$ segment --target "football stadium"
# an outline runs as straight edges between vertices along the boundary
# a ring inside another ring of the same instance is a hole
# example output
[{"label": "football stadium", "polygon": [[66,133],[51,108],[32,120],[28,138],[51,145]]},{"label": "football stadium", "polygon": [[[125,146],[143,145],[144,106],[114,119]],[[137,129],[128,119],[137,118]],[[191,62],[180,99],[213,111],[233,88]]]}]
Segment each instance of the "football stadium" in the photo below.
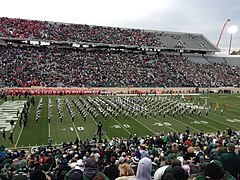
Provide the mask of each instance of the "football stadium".
[{"label": "football stadium", "polygon": [[[1,177],[12,180],[16,176],[28,176],[32,179],[37,178],[36,173],[44,172],[45,178],[55,179],[74,178],[74,173],[78,179],[84,178],[93,179],[98,172],[101,179],[115,179],[121,176],[130,176],[139,179],[190,179],[199,178],[220,179],[227,178],[238,179],[240,171],[240,148],[239,144],[240,120],[240,58],[236,56],[220,56],[215,54],[221,50],[203,34],[110,27],[21,19],[0,17],[0,91],[1,169]],[[126,162],[134,173],[126,175],[121,174],[121,168]],[[94,176],[87,175],[87,168],[95,168],[96,172]],[[159,171],[167,166],[171,167],[170,172]],[[82,165],[86,169],[82,171],[73,171]],[[220,168],[215,161],[222,163]],[[148,166],[141,167],[141,163]],[[140,171],[147,173],[142,175]]]}]

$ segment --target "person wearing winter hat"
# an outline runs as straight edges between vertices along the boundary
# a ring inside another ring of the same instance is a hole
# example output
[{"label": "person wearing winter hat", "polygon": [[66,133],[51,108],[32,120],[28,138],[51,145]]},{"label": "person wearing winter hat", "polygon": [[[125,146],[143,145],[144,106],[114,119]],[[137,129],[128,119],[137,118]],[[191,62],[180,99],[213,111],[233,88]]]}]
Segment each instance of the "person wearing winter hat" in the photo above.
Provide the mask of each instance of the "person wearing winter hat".
[{"label": "person wearing winter hat", "polygon": [[79,169],[75,169],[71,170],[65,177],[64,180],[83,180],[83,172]]},{"label": "person wearing winter hat", "polygon": [[80,169],[78,170],[84,171],[84,164],[82,159],[79,159],[77,162],[77,164],[75,168],[76,169]]},{"label": "person wearing winter hat", "polygon": [[175,166],[174,168],[173,166],[172,173],[172,179],[177,180],[187,180],[189,176],[187,171],[183,169],[183,168],[179,166]]},{"label": "person wearing winter hat", "polygon": [[[77,167],[76,165],[75,169],[72,169],[65,175],[64,180],[66,180],[73,179],[71,180],[77,179],[81,180],[82,177],[83,179],[84,164],[82,159],[79,159],[77,162]],[[79,172],[80,171],[82,172]]]},{"label": "person wearing winter hat", "polygon": [[97,161],[96,163],[95,159],[91,158],[87,158],[83,160],[83,162],[85,166],[85,168],[83,172],[84,178],[85,179],[92,179],[97,176],[101,176],[104,180],[109,180],[109,179],[104,173],[100,172],[97,166]]},{"label": "person wearing winter hat", "polygon": [[131,180],[150,180],[152,179],[151,175],[152,167],[152,163],[151,159],[150,159],[146,157],[145,157],[141,159],[138,164],[137,170],[136,177],[128,179]]},{"label": "person wearing winter hat", "polygon": [[42,170],[38,169],[33,170],[30,174],[30,180],[46,180],[47,178],[46,179],[46,175]]},{"label": "person wearing winter hat", "polygon": [[223,167],[220,161],[216,160],[212,160],[209,164],[207,164],[204,175],[206,177],[204,178],[218,179],[222,179],[224,176],[224,172]]},{"label": "person wearing winter hat", "polygon": [[57,169],[58,169],[57,174],[57,179],[59,180],[63,180],[65,176],[71,169],[71,168],[72,167],[68,166],[68,162],[67,159],[63,159],[59,165]]}]

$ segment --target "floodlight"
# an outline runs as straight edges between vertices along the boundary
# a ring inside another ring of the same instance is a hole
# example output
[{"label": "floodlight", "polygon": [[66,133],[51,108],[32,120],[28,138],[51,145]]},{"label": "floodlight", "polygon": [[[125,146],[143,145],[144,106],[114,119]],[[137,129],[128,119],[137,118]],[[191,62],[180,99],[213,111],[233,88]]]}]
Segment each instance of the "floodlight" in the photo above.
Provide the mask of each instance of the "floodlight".
[{"label": "floodlight", "polygon": [[235,34],[238,30],[238,27],[234,25],[235,26],[231,26],[228,28],[228,32],[231,34]]}]

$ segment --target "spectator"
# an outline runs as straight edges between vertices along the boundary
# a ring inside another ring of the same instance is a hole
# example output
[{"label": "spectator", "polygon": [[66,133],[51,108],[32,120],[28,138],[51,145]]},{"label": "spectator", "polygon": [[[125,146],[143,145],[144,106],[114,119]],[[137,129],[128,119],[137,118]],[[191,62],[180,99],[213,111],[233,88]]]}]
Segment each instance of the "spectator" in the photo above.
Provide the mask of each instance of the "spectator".
[{"label": "spectator", "polygon": [[122,163],[124,164],[120,164],[118,168],[119,170],[119,177],[115,179],[118,180],[127,180],[131,178],[135,177],[135,175],[134,171],[131,166],[127,163]]},{"label": "spectator", "polygon": [[37,169],[33,170],[30,174],[30,180],[47,180],[46,174],[41,170],[40,169]]},{"label": "spectator", "polygon": [[110,165],[106,166],[103,171],[103,172],[110,180],[114,180],[119,176],[119,172],[118,168],[115,163],[116,161],[116,157],[114,156],[113,155],[110,159]]},{"label": "spectator", "polygon": [[152,165],[151,159],[150,159],[146,157],[145,157],[141,159],[138,164],[137,170],[136,177],[128,179],[131,180],[150,180],[152,179],[151,175]]},{"label": "spectator", "polygon": [[83,172],[81,170],[77,169],[74,169],[70,171],[68,175],[66,175],[64,180],[83,180],[84,179],[83,176]]},{"label": "spectator", "polygon": [[235,145],[232,143],[228,143],[227,146],[227,152],[222,155],[219,160],[222,163],[224,170],[231,174],[235,179],[239,178],[240,174],[240,168],[239,163],[240,165],[240,159],[239,154],[238,156],[235,152]]},{"label": "spectator", "polygon": [[109,180],[109,178],[101,172],[99,170],[97,166],[97,162],[92,158],[87,158],[83,160],[85,167],[85,168],[83,172],[84,178],[85,179],[92,179],[96,176],[98,175],[104,177],[104,180]]}]

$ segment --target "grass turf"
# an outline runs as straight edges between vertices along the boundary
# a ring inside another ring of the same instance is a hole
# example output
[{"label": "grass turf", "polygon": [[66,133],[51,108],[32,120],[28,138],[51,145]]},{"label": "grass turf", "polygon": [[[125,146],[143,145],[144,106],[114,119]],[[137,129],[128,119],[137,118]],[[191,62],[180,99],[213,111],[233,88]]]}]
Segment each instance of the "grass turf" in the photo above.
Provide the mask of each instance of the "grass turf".
[{"label": "grass turf", "polygon": [[[35,117],[37,106],[41,97],[36,95],[35,100],[35,106],[31,105],[29,112],[27,127],[25,128],[20,128],[18,122],[13,130],[14,137],[13,139],[13,144],[9,143],[9,132],[6,132],[6,140],[0,141],[5,147],[12,147],[14,143],[18,147],[40,145],[48,143],[48,138],[50,135],[54,143],[52,144],[73,141],[78,137],[82,140],[91,139],[97,130],[97,124],[100,120],[103,125],[103,129],[104,133],[103,138],[110,139],[113,137],[121,137],[128,138],[131,134],[135,134],[138,136],[152,135],[159,131],[184,133],[188,125],[191,133],[203,131],[205,132],[214,133],[218,130],[223,131],[228,127],[239,132],[240,130],[240,94],[214,94],[210,95],[202,94],[199,95],[188,95],[188,100],[192,99],[191,102],[202,107],[207,100],[207,108],[212,101],[212,107],[207,116],[205,115],[205,111],[203,109],[200,117],[197,116],[198,109],[191,118],[187,112],[182,118],[180,114],[178,114],[173,117],[171,113],[164,118],[162,114],[157,113],[156,118],[148,113],[147,118],[141,116],[140,112],[136,118],[131,112],[131,110],[126,119],[125,115],[119,114],[117,118],[114,116],[108,113],[106,120],[99,114],[95,122],[93,115],[90,114],[79,100],[80,96],[42,96],[43,100],[43,105],[41,109],[41,113],[38,125],[36,125]],[[87,113],[87,120],[84,121],[76,106],[72,103],[72,99],[76,99]],[[59,119],[56,99],[57,97],[62,99],[62,103],[63,123],[61,124]],[[75,114],[74,122],[71,121],[71,118],[64,102],[64,98],[67,98],[70,103]],[[153,111],[156,102],[151,104],[150,101],[144,101],[139,104]],[[48,98],[51,98],[52,109],[50,125],[48,122]],[[178,96],[177,95],[170,98],[176,101],[186,102],[186,97]],[[116,96],[103,96],[104,100],[109,100],[113,103]],[[140,97],[136,96],[128,97],[122,96],[118,98],[127,100],[129,98],[136,99]],[[83,99],[93,110],[97,112],[95,108],[88,103],[86,95]],[[154,99],[159,97],[152,96],[140,96],[144,98]],[[165,96],[169,98],[160,103],[161,104],[170,101],[169,96]],[[134,105],[131,100],[128,105],[127,109]],[[217,101],[219,107],[215,111],[216,103]],[[91,96],[92,100],[98,97],[96,96]],[[4,101],[2,99],[0,103],[1,105]],[[221,115],[221,109],[223,109],[223,113]],[[11,101],[10,96],[7,100]],[[224,103],[226,107],[225,111]]]}]

